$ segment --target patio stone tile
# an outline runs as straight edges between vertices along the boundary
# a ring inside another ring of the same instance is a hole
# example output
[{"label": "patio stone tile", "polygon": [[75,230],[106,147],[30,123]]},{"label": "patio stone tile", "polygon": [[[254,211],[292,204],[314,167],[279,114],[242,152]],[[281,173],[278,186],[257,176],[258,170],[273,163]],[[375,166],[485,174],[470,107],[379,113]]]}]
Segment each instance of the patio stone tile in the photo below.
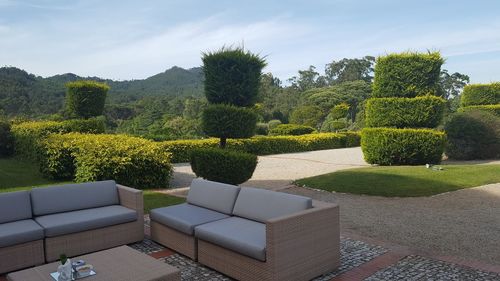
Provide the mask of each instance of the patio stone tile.
[{"label": "patio stone tile", "polygon": [[[315,279],[313,281],[325,281],[361,265],[387,252],[387,250],[379,246],[375,246],[359,241],[346,238],[341,238],[341,266],[335,271]],[[198,280],[202,281],[223,280],[234,280],[202,265],[180,254],[175,254],[159,259],[164,261],[168,264],[179,268],[181,271],[182,280]],[[156,252],[164,251],[166,248],[146,238],[143,242],[130,245],[133,248],[144,253],[154,256]]]},{"label": "patio stone tile", "polygon": [[492,281],[496,280],[500,281],[500,274],[487,272],[467,267],[414,255],[411,255],[404,258],[395,264],[379,271],[365,280],[368,281],[393,280],[428,280],[457,281],[467,280],[484,281]]}]

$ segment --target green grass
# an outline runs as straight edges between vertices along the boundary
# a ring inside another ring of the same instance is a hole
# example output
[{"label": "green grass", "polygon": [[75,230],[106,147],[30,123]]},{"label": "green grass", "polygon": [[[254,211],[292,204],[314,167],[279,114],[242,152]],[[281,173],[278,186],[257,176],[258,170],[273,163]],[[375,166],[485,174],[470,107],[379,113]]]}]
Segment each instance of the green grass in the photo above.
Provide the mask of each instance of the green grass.
[{"label": "green grass", "polygon": [[438,171],[419,166],[371,167],[345,170],[323,175],[301,179],[296,181],[296,185],[331,191],[356,194],[372,195],[390,197],[409,197],[428,196],[446,192],[488,184],[500,182],[500,165],[442,165],[443,170]]},{"label": "green grass", "polygon": [[42,177],[42,176],[38,169],[38,164],[29,161],[25,161],[14,158],[9,158],[5,159],[0,159],[0,190],[4,191],[8,191],[13,188],[25,187],[25,190],[31,186],[35,186],[48,185],[60,182],[60,181],[49,180]]},{"label": "green grass", "polygon": [[185,202],[185,198],[182,198],[165,194],[153,191],[145,190],[144,193],[144,209],[145,213],[149,213],[150,210],[156,208],[162,207],[179,204]]},{"label": "green grass", "polygon": [[[24,190],[28,190],[34,187],[39,187],[48,186],[56,184],[64,184],[70,182],[64,181],[49,180],[44,178],[38,170],[38,165],[32,162],[20,160],[16,158],[9,158],[7,159],[0,159],[0,193]],[[150,209],[183,203],[186,199],[160,193],[150,190],[144,190],[144,209],[145,213],[149,213]]]}]

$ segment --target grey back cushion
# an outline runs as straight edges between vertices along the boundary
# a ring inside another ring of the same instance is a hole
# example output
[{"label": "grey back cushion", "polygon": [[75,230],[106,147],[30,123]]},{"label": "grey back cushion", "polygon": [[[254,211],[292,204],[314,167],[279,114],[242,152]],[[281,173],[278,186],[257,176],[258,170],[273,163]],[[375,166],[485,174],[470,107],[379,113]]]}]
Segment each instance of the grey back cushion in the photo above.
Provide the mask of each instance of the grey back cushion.
[{"label": "grey back cushion", "polygon": [[119,204],[119,200],[118,193],[115,181],[111,180],[107,181],[103,181],[64,185],[45,188],[36,188],[31,191],[31,195],[33,214],[37,216],[86,209]]},{"label": "grey back cushion", "polygon": [[1,193],[0,196],[0,224],[15,221],[28,219],[32,218],[31,204],[30,199],[30,191],[21,191],[17,192]]},{"label": "grey back cushion", "polygon": [[236,198],[240,190],[238,186],[205,180],[203,179],[194,179],[191,184],[187,199],[188,203],[213,210],[229,215],[232,213]]},{"label": "grey back cushion", "polygon": [[284,193],[254,188],[242,187],[240,191],[234,207],[233,214],[234,215],[264,223],[270,219],[302,211],[307,209],[312,208],[312,199],[307,197],[300,196]]}]

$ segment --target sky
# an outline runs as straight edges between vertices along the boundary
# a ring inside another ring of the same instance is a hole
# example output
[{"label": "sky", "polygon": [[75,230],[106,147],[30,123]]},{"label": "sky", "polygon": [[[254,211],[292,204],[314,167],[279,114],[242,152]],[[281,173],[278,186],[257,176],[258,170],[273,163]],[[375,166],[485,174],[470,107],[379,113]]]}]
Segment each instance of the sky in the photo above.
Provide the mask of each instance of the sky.
[{"label": "sky", "polygon": [[265,56],[268,64],[264,70],[284,80],[296,75],[298,70],[314,65],[321,73],[327,63],[344,58],[356,58],[368,55],[377,56],[395,52],[412,51],[440,51],[446,62],[443,67],[451,73],[458,72],[469,75],[473,84],[500,81],[500,1],[496,0],[370,0],[309,0],[271,1],[181,0],[177,1],[163,0],[130,1],[124,0],[37,0],[0,0],[0,66],[14,66],[44,77],[70,72],[82,76],[96,76],[118,80],[143,79],[175,66],[186,68],[201,66],[201,53],[216,50],[224,46],[241,46],[250,51]]}]

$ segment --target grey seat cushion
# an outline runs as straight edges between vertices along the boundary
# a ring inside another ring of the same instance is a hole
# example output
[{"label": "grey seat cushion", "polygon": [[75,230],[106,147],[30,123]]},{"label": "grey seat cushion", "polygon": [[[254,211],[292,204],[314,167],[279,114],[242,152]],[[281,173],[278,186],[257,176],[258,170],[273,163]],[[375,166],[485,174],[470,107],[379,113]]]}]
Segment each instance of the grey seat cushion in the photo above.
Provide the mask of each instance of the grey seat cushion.
[{"label": "grey seat cushion", "polygon": [[186,203],[182,204],[166,207],[151,210],[150,215],[151,220],[170,227],[189,235],[193,235],[195,226],[230,217],[228,215],[211,210]]},{"label": "grey seat cushion", "polygon": [[103,181],[64,185],[45,188],[36,188],[31,191],[31,196],[33,211],[33,215],[38,216],[94,208],[119,204],[118,192],[115,181]]},{"label": "grey seat cushion", "polygon": [[36,216],[35,221],[42,226],[47,237],[51,237],[74,233],[100,228],[135,221],[137,220],[137,211],[118,205],[113,206],[109,206],[83,210],[48,215],[37,217]]},{"label": "grey seat cushion", "polygon": [[0,223],[12,222],[20,220],[31,219],[32,217],[30,195],[30,191],[21,191],[17,192],[0,193]]},{"label": "grey seat cushion", "polygon": [[312,208],[312,199],[310,198],[284,193],[255,188],[243,187],[240,191],[234,207],[233,214],[242,217],[261,222],[265,222],[270,219],[302,211],[307,209]]},{"label": "grey seat cushion", "polygon": [[200,239],[204,240],[242,254],[262,261],[266,261],[266,229],[265,224],[237,217],[231,217],[229,218],[206,224],[195,227],[195,236]]},{"label": "grey seat cushion", "polygon": [[210,181],[201,179],[194,179],[191,184],[187,199],[188,203],[213,210],[230,215],[232,213],[235,201],[240,189],[238,186]]},{"label": "grey seat cushion", "polygon": [[23,220],[0,224],[0,248],[29,242],[37,240],[40,240],[44,238],[44,233],[42,227],[35,222],[33,219]]}]

